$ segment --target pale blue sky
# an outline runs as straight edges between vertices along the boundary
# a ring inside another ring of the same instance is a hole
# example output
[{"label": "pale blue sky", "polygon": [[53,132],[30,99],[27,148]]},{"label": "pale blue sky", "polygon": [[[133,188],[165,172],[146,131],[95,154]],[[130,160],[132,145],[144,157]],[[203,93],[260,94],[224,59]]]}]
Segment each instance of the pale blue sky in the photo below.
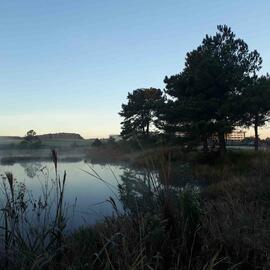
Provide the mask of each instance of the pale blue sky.
[{"label": "pale blue sky", "polygon": [[252,49],[257,48],[264,60],[262,72],[270,71],[270,1],[232,0],[228,1],[206,0],[193,0],[187,1],[177,0],[44,0],[1,0],[0,5],[0,87],[1,91],[0,120],[0,135],[23,135],[28,129],[34,129],[39,133],[64,131],[81,133],[85,137],[102,137],[119,132],[121,119],[118,115],[121,105],[126,100],[127,92],[142,87],[164,87],[163,82],[164,77],[179,72],[183,66],[186,52],[197,47],[206,33],[215,34],[217,24],[228,24],[238,36],[244,39]]}]

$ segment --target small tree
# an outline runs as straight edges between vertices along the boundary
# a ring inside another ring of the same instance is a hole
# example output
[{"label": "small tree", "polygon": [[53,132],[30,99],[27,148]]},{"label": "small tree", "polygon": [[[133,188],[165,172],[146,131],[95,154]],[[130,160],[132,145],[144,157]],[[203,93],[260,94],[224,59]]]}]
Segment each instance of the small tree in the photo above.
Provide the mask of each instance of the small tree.
[{"label": "small tree", "polygon": [[96,138],[92,144],[93,147],[98,147],[102,146],[102,144],[101,140],[97,138],[97,140]]},{"label": "small tree", "polygon": [[26,134],[24,138],[24,139],[30,143],[32,143],[38,139],[38,137],[36,137],[36,132],[33,130],[29,130]]},{"label": "small tree", "polygon": [[135,90],[127,95],[128,103],[126,104],[122,104],[122,111],[118,114],[124,118],[122,124],[122,130],[121,135],[125,138],[129,138],[134,135],[141,135],[149,137],[150,133],[150,128],[152,124],[154,124],[156,117],[156,111],[158,107],[164,105],[164,97],[160,89],[152,88],[144,88]]},{"label": "small tree", "polygon": [[34,130],[29,130],[26,134],[23,141],[22,140],[21,144],[23,147],[38,148],[41,146],[41,141]]}]

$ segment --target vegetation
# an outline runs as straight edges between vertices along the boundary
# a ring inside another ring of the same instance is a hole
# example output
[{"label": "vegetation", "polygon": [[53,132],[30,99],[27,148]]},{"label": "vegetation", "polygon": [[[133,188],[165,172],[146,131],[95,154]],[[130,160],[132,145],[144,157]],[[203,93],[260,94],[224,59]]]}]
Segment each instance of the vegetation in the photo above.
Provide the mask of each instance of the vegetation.
[{"label": "vegetation", "polygon": [[96,138],[92,144],[93,147],[98,147],[102,146],[102,144],[101,140],[97,139]]},{"label": "vegetation", "polygon": [[156,112],[159,107],[163,105],[165,99],[160,89],[152,88],[146,88],[144,89],[138,89],[133,91],[133,93],[129,93],[127,98],[128,100],[128,104],[122,104],[122,110],[119,114],[124,117],[124,121],[122,123],[122,131],[121,135],[125,138],[129,138],[135,135],[140,136],[144,136],[148,138],[150,134],[150,130],[151,126],[155,123],[156,116]]},{"label": "vegetation", "polygon": [[245,112],[246,114],[243,121],[248,127],[252,126],[254,128],[255,138],[255,150],[258,150],[259,143],[258,128],[264,125],[269,120],[270,108],[270,104],[269,100],[270,96],[270,78],[268,74],[266,76],[262,76],[258,78],[253,78],[249,84],[249,86],[245,89],[244,96],[245,97],[242,102],[244,103]]},{"label": "vegetation", "polygon": [[41,142],[40,138],[39,138],[34,130],[29,130],[26,134],[24,138],[20,143],[20,147],[23,148],[40,148],[41,146]]},{"label": "vegetation", "polygon": [[[155,122],[160,132],[170,138],[178,134],[194,143],[202,144],[206,153],[208,150],[208,141],[214,136],[218,138],[220,152],[225,152],[226,148],[226,134],[232,132],[236,127],[247,126],[254,126],[255,132],[255,150],[258,150],[258,127],[263,125],[267,122],[270,109],[269,94],[270,92],[269,75],[258,77],[257,72],[261,69],[262,59],[256,50],[250,51],[247,44],[241,39],[237,38],[229,27],[219,25],[217,33],[213,36],[206,35],[201,44],[198,48],[188,53],[185,60],[185,67],[179,74],[168,77],[166,76],[164,81],[166,85],[165,93],[169,99],[160,99],[155,114],[156,117]],[[138,129],[145,127],[141,123],[133,121],[135,125],[128,125],[131,111],[127,105],[123,105],[123,111],[119,114],[125,118],[122,132],[123,138],[128,128],[128,133],[137,136],[143,133]],[[135,111],[141,111],[146,105],[146,101],[142,104],[136,103]],[[128,97],[130,104],[133,104],[131,100],[133,96],[130,93]],[[143,118],[135,117],[136,121]],[[162,98],[162,92],[158,95]]]},{"label": "vegetation", "polygon": [[95,225],[78,229],[70,235],[64,229],[69,225],[64,206],[65,174],[62,181],[57,173],[57,156],[54,151],[53,158],[57,175],[51,186],[40,199],[31,200],[26,191],[26,187],[15,180],[12,174],[6,173],[3,179],[5,204],[2,213],[4,224],[1,228],[1,244],[3,248],[1,267],[5,269],[246,269],[267,269],[269,265],[269,232],[270,218],[268,213],[270,193],[269,178],[270,174],[269,167],[270,158],[269,153],[241,152],[230,152],[218,158],[212,154],[206,156],[201,153],[191,154],[183,153],[183,159],[190,161],[192,177],[198,181],[187,184],[179,179],[176,183],[172,175],[172,161],[168,152],[159,153],[160,158],[155,160],[149,159],[147,164],[153,164],[159,171],[147,170],[141,174],[127,169],[119,183],[119,199],[123,204],[124,210],[117,209],[115,198],[109,197],[108,201],[114,210],[114,215]]},{"label": "vegetation", "polygon": [[[166,89],[163,93],[160,89],[152,88],[138,89],[128,94],[128,103],[123,105],[120,114],[124,119],[122,123],[122,136],[124,140],[118,143],[112,139],[106,142],[98,139],[93,141],[91,147],[92,155],[110,156],[113,161],[129,152],[140,154],[132,157],[142,169],[138,172],[128,168],[118,181],[117,194],[107,199],[114,211],[112,216],[108,216],[93,226],[86,226],[69,234],[66,229],[68,225],[68,213],[65,208],[64,199],[66,180],[66,172],[61,178],[58,173],[58,158],[55,150],[51,151],[56,175],[51,182],[48,172],[43,167],[45,180],[40,194],[36,198],[29,192],[24,184],[17,181],[12,173],[6,172],[2,177],[1,197],[0,250],[0,268],[5,269],[140,269],[160,270],[185,269],[209,269],[269,269],[270,265],[270,217],[269,213],[270,191],[269,179],[270,175],[270,156],[269,152],[233,151],[226,151],[225,135],[238,127],[254,127],[255,137],[247,139],[248,143],[253,142],[257,151],[259,141],[258,128],[267,123],[270,110],[269,102],[270,86],[270,79],[268,75],[259,77],[257,73],[261,69],[262,60],[257,51],[250,51],[247,45],[242,39],[238,39],[228,26],[218,26],[218,32],[213,36],[206,36],[199,47],[187,54],[184,69],[179,74],[165,78]],[[22,144],[31,147],[40,141],[32,129],[27,133]],[[208,142],[213,136],[218,138],[220,152],[209,151]],[[90,167],[91,171],[87,173],[107,185],[105,181]],[[203,145],[203,152],[197,147],[192,152],[190,145]],[[120,200],[122,208],[118,209],[116,200]],[[77,142],[72,144],[72,149],[77,147]]]},{"label": "vegetation", "polygon": [[44,167],[44,182],[42,187],[40,193],[35,196],[28,192],[27,188],[24,183],[16,180],[12,173],[7,172],[2,176],[1,196],[3,200],[1,203],[1,222],[0,231],[1,235],[0,248],[1,252],[0,261],[1,269],[21,269],[25,268],[40,269],[54,258],[57,262],[60,258],[58,256],[59,250],[62,246],[63,236],[63,232],[66,226],[64,200],[63,200],[66,177],[66,172],[61,180],[57,170],[57,157],[55,151],[53,151],[53,160],[55,168],[55,177],[52,181]]},{"label": "vegetation", "polygon": [[62,133],[42,134],[38,134],[34,130],[30,130],[24,137],[6,136],[0,136],[0,150],[5,149],[25,150],[30,149],[50,149],[55,148],[59,149],[68,148],[76,148],[83,147],[85,148],[91,146],[92,140],[90,139],[83,139],[79,134],[73,133]]}]

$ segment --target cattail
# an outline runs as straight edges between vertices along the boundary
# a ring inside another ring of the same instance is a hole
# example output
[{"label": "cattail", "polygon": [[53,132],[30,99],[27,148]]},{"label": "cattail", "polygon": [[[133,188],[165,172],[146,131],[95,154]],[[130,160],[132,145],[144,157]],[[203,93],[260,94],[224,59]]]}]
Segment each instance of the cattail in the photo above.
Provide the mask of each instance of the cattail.
[{"label": "cattail", "polygon": [[52,153],[52,157],[55,168],[55,171],[57,175],[57,154],[55,150],[53,148]]},{"label": "cattail", "polygon": [[12,199],[13,202],[14,198],[14,178],[12,173],[10,172],[5,172],[5,174],[7,178],[9,185],[11,193]]}]

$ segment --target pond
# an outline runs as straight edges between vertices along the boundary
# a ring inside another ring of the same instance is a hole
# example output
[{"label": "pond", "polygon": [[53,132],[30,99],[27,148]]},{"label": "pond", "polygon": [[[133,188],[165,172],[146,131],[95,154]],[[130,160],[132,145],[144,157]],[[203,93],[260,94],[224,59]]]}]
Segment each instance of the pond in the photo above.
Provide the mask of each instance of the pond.
[{"label": "pond", "polygon": [[[94,224],[111,215],[122,212],[123,208],[131,210],[142,208],[151,207],[151,199],[154,191],[153,187],[158,185],[162,188],[163,183],[166,183],[166,175],[165,171],[149,170],[147,168],[139,169],[130,168],[128,164],[116,165],[112,165],[98,164],[84,161],[83,157],[66,156],[58,161],[57,168],[57,176],[62,180],[66,171],[66,179],[64,191],[64,215],[67,219],[67,229],[71,231],[81,226]],[[11,173],[16,180],[17,192],[15,197],[21,199],[23,193],[28,194],[22,197],[27,204],[27,210],[26,212],[28,216],[35,216],[33,224],[38,223],[39,216],[43,214],[43,220],[54,220],[57,207],[58,198],[56,194],[59,194],[58,185],[59,183],[55,181],[56,177],[54,164],[48,156],[44,159],[36,155],[36,157],[28,156],[15,156],[7,157],[1,159],[0,170],[0,209],[6,208],[6,197],[4,184],[9,188],[8,183],[7,172]],[[189,164],[184,164],[178,163],[168,167],[168,173],[170,170],[170,179],[169,183],[176,187],[181,187],[191,184],[197,188],[198,184],[193,177],[191,173]],[[18,203],[20,208],[22,204],[19,199]],[[40,214],[38,209],[45,210]],[[23,186],[23,192],[19,189]],[[3,210],[1,218],[3,222]],[[50,208],[49,213],[45,212]],[[26,216],[23,212],[21,216]]]},{"label": "pond", "polygon": [[[122,206],[118,199],[118,184],[121,183],[121,177],[127,168],[122,165],[107,165],[87,163],[81,160],[76,162],[58,162],[58,172],[61,180],[66,170],[67,175],[64,195],[64,199],[69,219],[69,225],[75,228],[84,225],[92,224],[104,218],[104,217],[112,214],[113,210],[112,204],[107,200],[111,197],[116,204],[119,210]],[[29,161],[10,164],[0,164],[0,173],[2,176],[7,172],[11,172],[18,182],[24,183],[28,192],[37,199],[40,195],[46,183],[55,179],[55,171],[53,162],[45,161]],[[3,204],[3,194],[1,194],[1,204]]]}]

